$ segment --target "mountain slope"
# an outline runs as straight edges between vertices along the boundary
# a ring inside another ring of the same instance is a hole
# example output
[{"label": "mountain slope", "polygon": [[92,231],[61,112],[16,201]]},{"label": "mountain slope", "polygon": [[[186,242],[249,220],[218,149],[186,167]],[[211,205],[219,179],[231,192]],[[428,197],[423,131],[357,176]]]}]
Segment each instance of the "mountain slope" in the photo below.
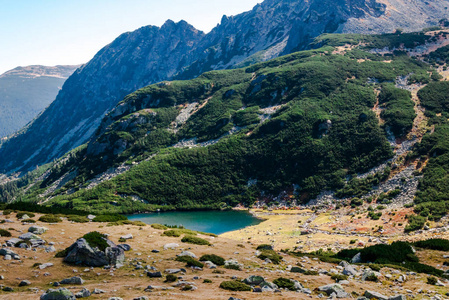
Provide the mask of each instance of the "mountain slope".
[{"label": "mountain slope", "polygon": [[[216,208],[224,205],[251,204],[258,199],[272,201],[285,194],[295,195],[297,203],[304,203],[318,195],[324,189],[341,190],[340,194],[353,195],[356,191],[346,180],[381,164],[393,156],[391,146],[396,142],[387,140],[390,130],[403,139],[410,131],[416,116],[411,94],[392,83],[408,77],[405,86],[438,80],[431,66],[393,50],[386,55],[376,54],[379,48],[396,49],[402,45],[412,45],[418,48],[438,40],[437,36],[420,34],[393,34],[381,36],[346,35],[327,35],[319,39],[316,44],[332,45],[317,49],[299,52],[245,68],[208,72],[193,80],[165,82],[148,86],[129,95],[106,116],[89,143],[69,153],[49,168],[45,174],[16,188],[3,186],[0,190],[9,199],[22,199],[56,207],[75,208],[84,210],[126,212],[159,208]],[[364,185],[389,176],[389,171],[371,177]]]},{"label": "mountain slope", "polygon": [[250,11],[231,18],[224,17],[220,25],[206,35],[196,30],[185,22],[178,23],[168,22],[160,28],[149,26],[123,35],[100,51],[91,61],[68,80],[58,98],[47,111],[20,135],[6,142],[0,150],[0,170],[4,172],[18,170],[25,170],[58,157],[67,151],[87,141],[97,128],[102,117],[127,94],[148,84],[175,78],[188,79],[195,77],[206,71],[248,65],[259,61],[263,61],[306,47],[313,38],[324,32],[380,32],[391,31],[401,26],[409,30],[437,24],[440,19],[449,16],[445,7],[449,6],[449,0],[408,1],[398,0],[339,0],[335,1],[325,0],[304,1],[300,0],[267,0]]},{"label": "mountain slope", "polygon": [[26,67],[18,67],[5,73],[0,76],[0,138],[10,135],[24,126],[34,118],[55,99],[64,82],[74,71],[78,66],[57,66],[53,67],[41,66],[28,66]]}]

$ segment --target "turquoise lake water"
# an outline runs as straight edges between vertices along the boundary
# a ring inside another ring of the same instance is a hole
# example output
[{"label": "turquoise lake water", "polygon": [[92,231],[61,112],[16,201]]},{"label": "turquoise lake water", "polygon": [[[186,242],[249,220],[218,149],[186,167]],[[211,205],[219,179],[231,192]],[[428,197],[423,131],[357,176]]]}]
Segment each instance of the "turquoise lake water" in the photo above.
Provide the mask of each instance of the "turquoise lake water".
[{"label": "turquoise lake water", "polygon": [[129,220],[137,221],[141,221],[147,224],[152,224],[156,223],[160,224],[177,225],[183,225],[185,228],[209,233],[220,234],[227,232],[241,229],[248,226],[259,224],[261,221],[245,211],[175,211],[169,212],[152,213],[127,215]]}]

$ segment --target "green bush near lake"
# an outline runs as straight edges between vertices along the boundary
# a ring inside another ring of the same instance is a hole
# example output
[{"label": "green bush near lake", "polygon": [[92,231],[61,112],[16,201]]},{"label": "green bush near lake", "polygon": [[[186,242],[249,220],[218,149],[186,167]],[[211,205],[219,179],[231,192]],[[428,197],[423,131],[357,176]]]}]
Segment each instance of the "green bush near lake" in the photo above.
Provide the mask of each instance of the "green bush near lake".
[{"label": "green bush near lake", "polygon": [[181,242],[186,243],[194,244],[199,245],[210,245],[209,241],[206,240],[201,238],[189,235],[185,235],[181,240]]},{"label": "green bush near lake", "polygon": [[117,214],[113,214],[115,215],[99,215],[95,217],[92,221],[95,222],[114,222],[126,220],[128,219],[125,216]]},{"label": "green bush near lake", "polygon": [[165,230],[169,228],[168,227],[164,225],[160,224],[151,224],[151,227],[155,229],[161,230]]}]

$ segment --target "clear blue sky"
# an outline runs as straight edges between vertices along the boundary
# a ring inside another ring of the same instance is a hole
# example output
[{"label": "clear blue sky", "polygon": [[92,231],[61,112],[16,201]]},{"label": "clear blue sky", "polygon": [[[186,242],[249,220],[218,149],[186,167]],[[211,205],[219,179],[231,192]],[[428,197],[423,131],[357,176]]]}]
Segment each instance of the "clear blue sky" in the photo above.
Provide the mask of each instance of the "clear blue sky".
[{"label": "clear blue sky", "polygon": [[233,15],[249,10],[263,0],[71,0],[0,0],[0,74],[17,66],[23,66],[37,64],[46,65],[69,64],[79,64],[84,63],[91,59],[95,53],[123,32],[134,30],[142,26],[151,25],[161,26],[168,18],[177,21],[184,19],[198,29],[208,32],[219,23],[223,14]]}]

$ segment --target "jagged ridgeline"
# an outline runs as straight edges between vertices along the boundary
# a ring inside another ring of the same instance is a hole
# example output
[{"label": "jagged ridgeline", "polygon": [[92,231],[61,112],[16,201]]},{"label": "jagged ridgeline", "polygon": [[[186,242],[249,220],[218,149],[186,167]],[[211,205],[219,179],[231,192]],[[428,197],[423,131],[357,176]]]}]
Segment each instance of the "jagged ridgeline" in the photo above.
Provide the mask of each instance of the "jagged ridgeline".
[{"label": "jagged ridgeline", "polygon": [[[414,74],[408,79],[418,82],[430,82],[439,78],[432,75],[432,66],[397,51],[381,56],[370,49],[387,47],[392,49],[401,45],[417,46],[432,38],[422,33],[374,36],[362,35],[324,35],[316,41],[314,50],[299,52],[245,68],[208,72],[193,80],[164,82],[143,88],[129,95],[108,114],[89,143],[71,152],[53,164],[48,171],[32,184],[18,190],[15,199],[42,203],[46,205],[92,211],[124,212],[160,208],[165,209],[214,208],[241,203],[251,204],[259,197],[273,197],[283,191],[294,192],[298,201],[306,202],[324,189],[335,190],[344,187],[346,176],[368,170],[392,157],[393,153],[387,138],[386,127],[390,128],[397,136],[406,134],[412,126],[414,116],[413,103],[409,94],[395,87],[396,78]],[[379,99],[384,107],[383,121],[372,111]],[[377,97],[380,91],[390,96]]]}]

